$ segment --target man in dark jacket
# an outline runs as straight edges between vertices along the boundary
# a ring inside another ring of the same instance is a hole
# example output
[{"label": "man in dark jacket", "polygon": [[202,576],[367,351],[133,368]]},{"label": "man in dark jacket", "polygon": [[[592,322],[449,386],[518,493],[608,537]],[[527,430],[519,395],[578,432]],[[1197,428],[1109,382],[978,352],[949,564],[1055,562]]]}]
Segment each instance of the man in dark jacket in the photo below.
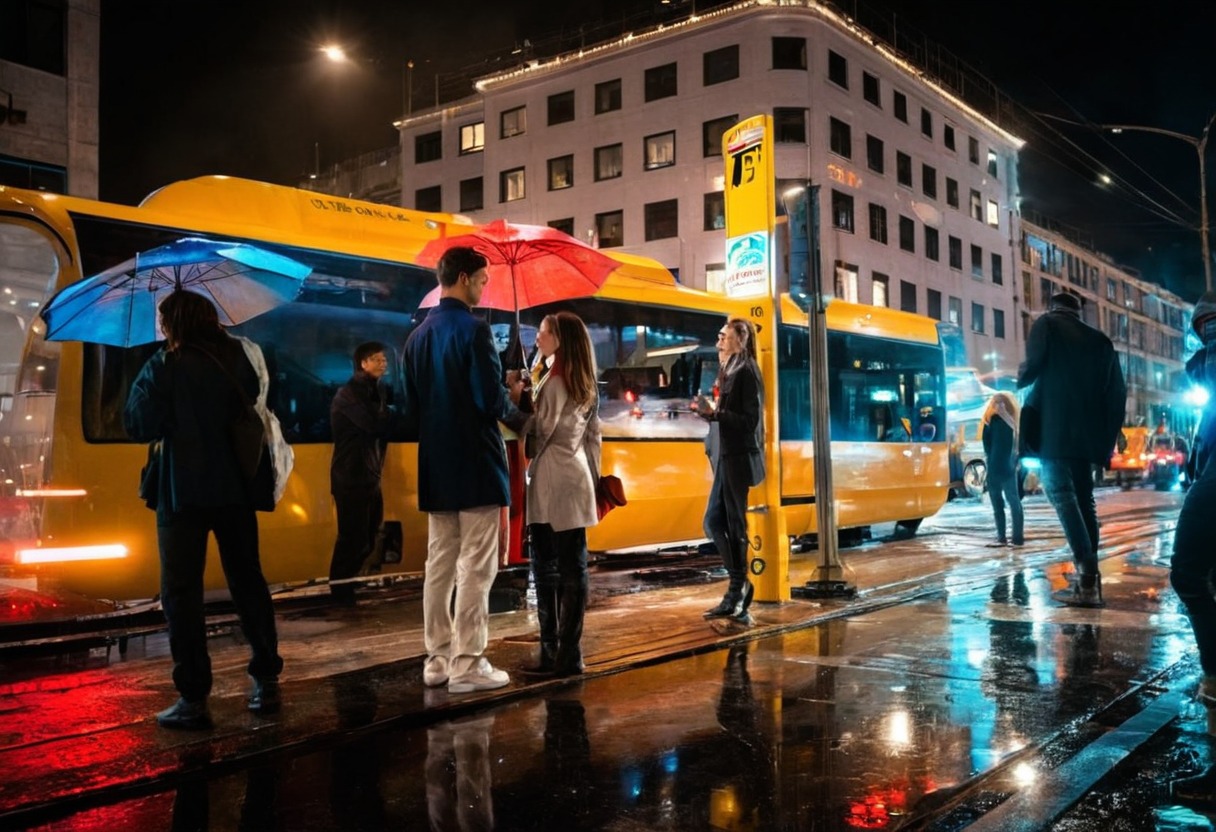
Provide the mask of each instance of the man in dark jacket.
[{"label": "man in dark jacket", "polygon": [[519,430],[526,417],[515,407],[524,385],[515,372],[509,392],[502,384],[500,361],[488,323],[472,314],[488,281],[485,258],[469,247],[448,249],[437,265],[441,300],[408,339],[405,347],[406,421],[417,423],[419,442],[418,485],[420,510],[428,513],[428,551],[424,589],[425,685],[448,685],[449,692],[460,693],[503,687],[510,680],[506,672],[493,668],[483,655],[488,639],[488,594],[497,571],[500,509],[510,503],[508,465],[499,420]]},{"label": "man in dark jacket", "polygon": [[160,476],[155,501],[161,568],[161,602],[168,624],[174,683],[181,697],[176,704],[156,715],[160,726],[201,730],[212,725],[206,702],[213,683],[207,644],[203,581],[208,533],[214,533],[227,583],[252,655],[247,669],[254,683],[247,707],[257,713],[273,713],[280,705],[279,675],[283,663],[277,651],[277,633],[271,597],[260,566],[256,509],[273,510],[273,481],[268,454],[263,453],[260,474],[252,482],[242,473],[227,428],[247,400],[259,395],[259,379],[240,342],[223,332],[214,306],[203,296],[179,289],[162,302],[159,313],[168,344],[149,359],[134,382],[125,409],[125,428],[132,439],[142,442],[162,441]]},{"label": "man in dark jacket", "polygon": [[[1098,554],[1099,531],[1093,493],[1092,464],[1107,464],[1123,422],[1126,402],[1126,384],[1112,344],[1105,334],[1080,320],[1081,300],[1069,292],[1052,296],[1048,312],[1035,321],[1027,338],[1026,359],[1019,369],[1018,388],[1034,385],[1023,411],[1023,436],[1030,442],[1038,441],[1029,454],[1041,458],[1043,488],[1056,510],[1077,567],[1078,578],[1073,587],[1056,594],[1056,599],[1077,606],[1102,606]],[[1038,426],[1025,424],[1037,416]]]},{"label": "man in dark jacket", "polygon": [[390,423],[387,392],[379,384],[388,367],[384,345],[378,341],[359,344],[353,355],[354,374],[350,380],[338,390],[331,404],[330,419],[334,446],[330,475],[337,516],[337,533],[329,575],[331,596],[341,605],[355,605],[355,586],[341,581],[355,577],[372,548],[383,517],[383,501],[381,482]]}]

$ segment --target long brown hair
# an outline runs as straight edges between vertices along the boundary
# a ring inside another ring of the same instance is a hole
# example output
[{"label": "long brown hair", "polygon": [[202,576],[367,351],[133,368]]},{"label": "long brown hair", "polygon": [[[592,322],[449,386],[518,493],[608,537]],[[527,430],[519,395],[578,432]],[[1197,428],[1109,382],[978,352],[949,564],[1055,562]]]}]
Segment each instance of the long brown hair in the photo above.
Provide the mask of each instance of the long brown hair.
[{"label": "long brown hair", "polygon": [[546,316],[544,321],[559,340],[553,369],[562,377],[569,394],[579,407],[588,407],[598,399],[598,393],[593,348],[588,330],[580,317],[570,311],[561,311]]},{"label": "long brown hair", "polygon": [[982,417],[983,424],[987,425],[996,414],[998,402],[1003,402],[1007,409],[1013,420],[1014,424],[1018,423],[1020,412],[1020,408],[1016,399],[1012,394],[1006,391],[998,391],[992,396],[984,410]]},{"label": "long brown hair", "polygon": [[159,307],[162,328],[166,336],[168,350],[173,353],[186,344],[201,340],[214,339],[222,330],[215,306],[204,296],[179,288],[162,301]]}]

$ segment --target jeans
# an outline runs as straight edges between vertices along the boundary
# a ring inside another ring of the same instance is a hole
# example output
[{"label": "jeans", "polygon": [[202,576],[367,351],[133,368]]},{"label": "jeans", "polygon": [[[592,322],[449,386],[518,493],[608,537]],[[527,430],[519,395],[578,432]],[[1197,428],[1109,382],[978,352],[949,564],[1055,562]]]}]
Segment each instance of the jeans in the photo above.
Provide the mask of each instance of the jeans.
[{"label": "jeans", "polygon": [[1099,532],[1093,490],[1092,470],[1089,461],[1070,459],[1042,459],[1041,480],[1046,495],[1056,511],[1080,576],[1095,576],[1099,574],[1097,553],[1099,542]]},{"label": "jeans", "polygon": [[1175,536],[1170,575],[1171,583],[1185,607],[1195,636],[1201,666],[1205,675],[1216,676],[1216,605],[1211,582],[1216,572],[1216,546],[1213,542],[1211,517],[1216,510],[1216,465],[1210,464],[1189,490],[1180,513]]},{"label": "jeans", "polygon": [[1002,479],[989,478],[988,485],[990,499],[993,510],[998,540],[1006,541],[1005,505],[1007,499],[1012,523],[1012,542],[1020,546],[1024,541],[1024,516],[1018,489],[1018,478],[1016,473]]},{"label": "jeans", "polygon": [[211,664],[207,647],[203,581],[208,533],[214,532],[224,573],[244,634],[253,654],[247,672],[257,679],[277,678],[284,664],[277,651],[277,632],[272,601],[259,561],[257,519],[252,507],[231,506],[158,513],[157,526],[161,565],[161,601],[168,624],[174,683],[182,697],[192,702],[207,698],[212,686]]},{"label": "jeans", "polygon": [[425,568],[423,600],[424,640],[428,656],[443,656],[449,658],[449,677],[456,678],[471,671],[478,663],[487,645],[489,592],[498,570],[500,506],[492,505],[451,512],[432,512],[428,514],[428,552]]}]

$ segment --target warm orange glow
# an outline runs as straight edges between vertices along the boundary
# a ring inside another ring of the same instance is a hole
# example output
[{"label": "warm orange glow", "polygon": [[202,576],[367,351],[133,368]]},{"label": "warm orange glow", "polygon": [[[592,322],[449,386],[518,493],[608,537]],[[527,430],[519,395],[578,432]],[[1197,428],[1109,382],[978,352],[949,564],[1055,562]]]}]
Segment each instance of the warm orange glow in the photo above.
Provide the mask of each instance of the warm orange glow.
[{"label": "warm orange glow", "polygon": [[120,544],[105,544],[101,545],[74,547],[21,549],[16,552],[16,563],[23,564],[47,563],[125,558],[128,554],[127,546]]},{"label": "warm orange glow", "polygon": [[21,497],[42,498],[87,496],[87,489],[77,488],[36,488],[34,489],[16,489],[16,496]]}]

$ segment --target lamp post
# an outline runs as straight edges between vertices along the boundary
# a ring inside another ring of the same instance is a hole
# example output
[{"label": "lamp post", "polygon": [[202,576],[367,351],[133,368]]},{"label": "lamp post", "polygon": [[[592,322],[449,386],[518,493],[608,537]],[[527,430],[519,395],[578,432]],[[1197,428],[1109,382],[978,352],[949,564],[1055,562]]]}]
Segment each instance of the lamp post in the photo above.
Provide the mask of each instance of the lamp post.
[{"label": "lamp post", "polygon": [[1206,191],[1206,178],[1205,153],[1210,131],[1216,119],[1216,113],[1212,114],[1200,135],[1196,137],[1170,130],[1148,126],[1113,124],[1106,124],[1101,127],[1117,134],[1127,130],[1156,133],[1172,137],[1186,142],[1196,148],[1199,164],[1200,190],[1200,228],[1203,262],[1204,262],[1206,291],[1211,291],[1213,287],[1211,255],[1209,245],[1209,220]]}]

